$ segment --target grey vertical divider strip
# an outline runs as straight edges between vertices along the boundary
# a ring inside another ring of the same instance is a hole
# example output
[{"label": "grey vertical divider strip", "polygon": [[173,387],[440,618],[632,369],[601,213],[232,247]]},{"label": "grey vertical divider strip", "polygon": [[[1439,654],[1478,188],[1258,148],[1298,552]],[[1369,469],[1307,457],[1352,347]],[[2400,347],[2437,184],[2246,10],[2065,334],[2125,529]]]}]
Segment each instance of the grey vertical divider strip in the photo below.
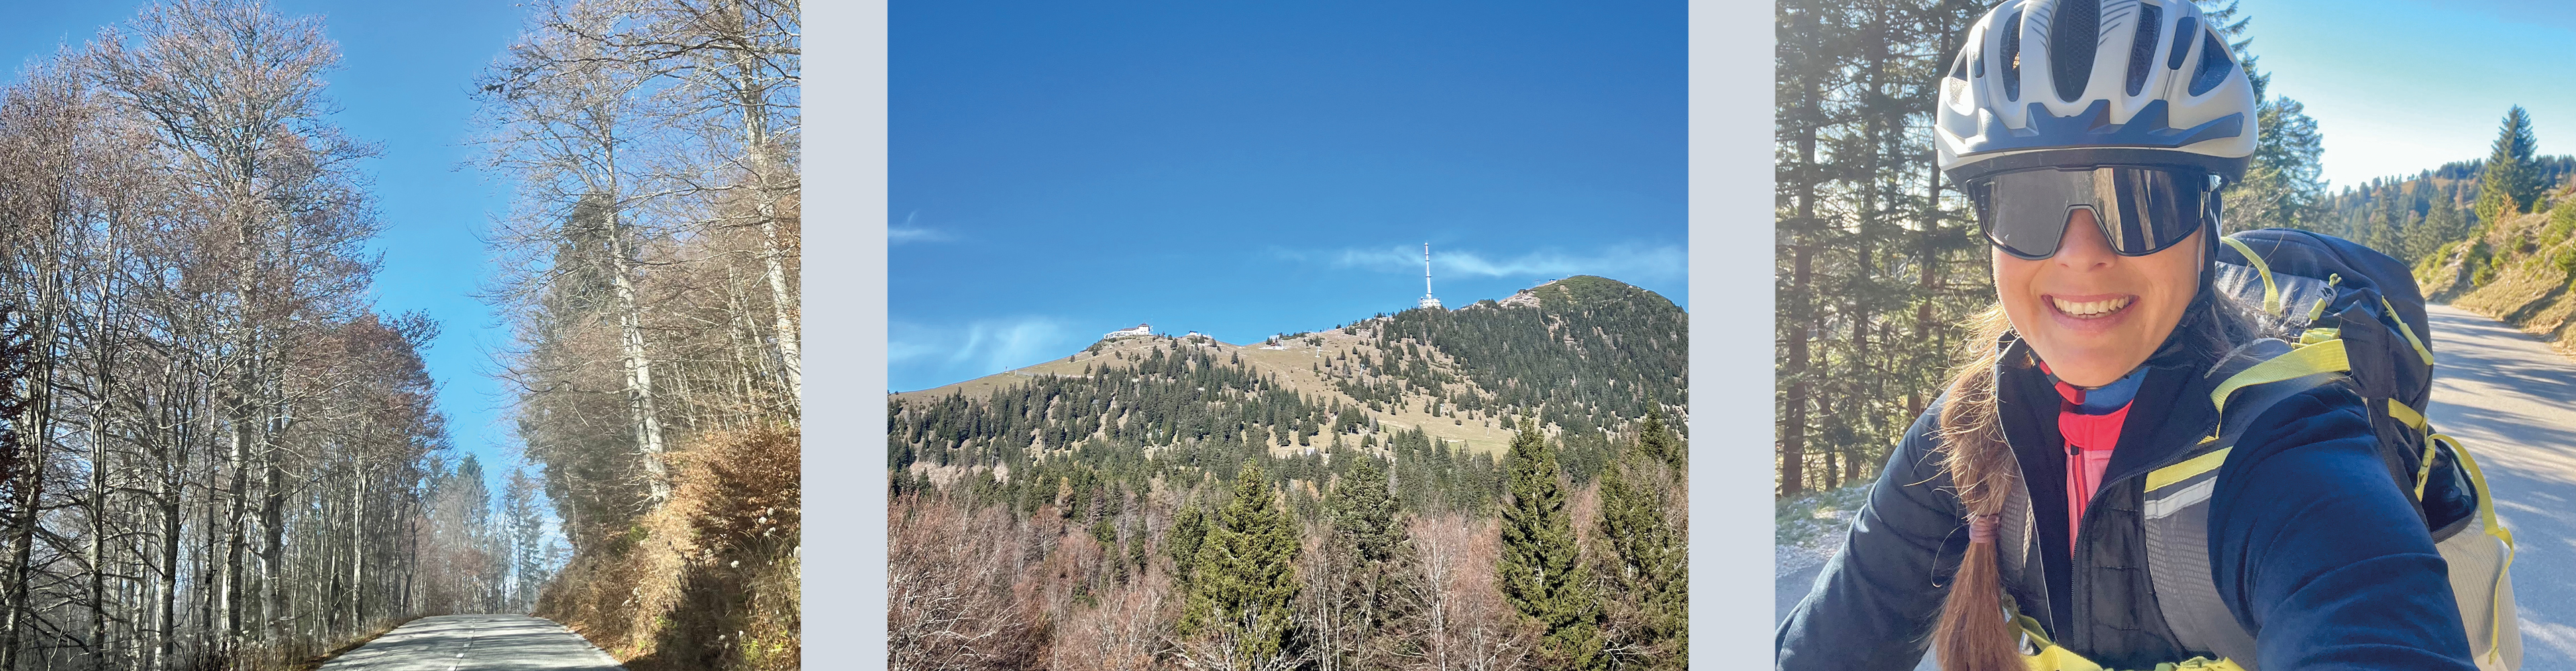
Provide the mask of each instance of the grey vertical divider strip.
[{"label": "grey vertical divider strip", "polygon": [[887,374],[887,104],[887,14],[884,0],[851,0],[804,4],[804,183],[816,189],[804,192],[803,305],[804,365],[802,479],[804,533],[801,541],[802,643],[806,668],[885,668],[887,557],[883,444]]},{"label": "grey vertical divider strip", "polygon": [[1772,470],[1775,349],[1772,132],[1774,117],[1774,10],[1771,2],[1695,0],[1690,4],[1689,179],[1691,358],[1690,562],[1692,662],[1700,668],[1768,668],[1772,667],[1773,574]]}]

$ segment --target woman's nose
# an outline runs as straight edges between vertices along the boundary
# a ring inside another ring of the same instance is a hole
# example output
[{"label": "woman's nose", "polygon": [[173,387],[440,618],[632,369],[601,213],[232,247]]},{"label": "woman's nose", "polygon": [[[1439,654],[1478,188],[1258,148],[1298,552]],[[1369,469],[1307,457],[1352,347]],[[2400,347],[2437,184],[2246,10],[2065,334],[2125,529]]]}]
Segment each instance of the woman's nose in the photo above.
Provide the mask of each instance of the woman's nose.
[{"label": "woman's nose", "polygon": [[2101,234],[2093,212],[2086,208],[2077,208],[2070,211],[2059,251],[2053,258],[2058,264],[2075,269],[2083,269],[2110,264],[2115,253]]}]

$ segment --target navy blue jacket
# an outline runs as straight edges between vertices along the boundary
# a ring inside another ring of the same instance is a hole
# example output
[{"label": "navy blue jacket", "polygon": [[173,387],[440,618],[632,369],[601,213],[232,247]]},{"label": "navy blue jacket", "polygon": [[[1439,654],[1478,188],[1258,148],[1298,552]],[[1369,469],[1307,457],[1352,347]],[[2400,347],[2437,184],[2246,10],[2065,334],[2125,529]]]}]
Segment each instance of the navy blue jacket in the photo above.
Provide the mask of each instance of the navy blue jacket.
[{"label": "navy blue jacket", "polygon": [[[2328,385],[2274,404],[2241,438],[2223,466],[2211,501],[2210,542],[2214,578],[2226,607],[2256,640],[2260,671],[2474,669],[2444,566],[2421,519],[2381,458],[2361,399],[2343,385]],[[2068,552],[2062,443],[2055,433],[2056,395],[2036,369],[1999,365],[1998,395],[2005,434],[2025,472],[2041,566],[2003,576],[2007,592],[2062,645],[2110,668],[2144,668],[2184,658],[2161,618],[2145,576],[2135,512],[2123,515],[2115,487],[2140,488],[2135,479],[2193,444],[2213,425],[2212,381],[2191,365],[2153,368],[2133,403],[2100,493],[2086,516],[2082,562]],[[1937,401],[1894,451],[1847,534],[1847,541],[1776,634],[1776,665],[1782,671],[1910,670],[1923,655],[1953,572],[1967,544],[1962,508],[1936,450]]]}]

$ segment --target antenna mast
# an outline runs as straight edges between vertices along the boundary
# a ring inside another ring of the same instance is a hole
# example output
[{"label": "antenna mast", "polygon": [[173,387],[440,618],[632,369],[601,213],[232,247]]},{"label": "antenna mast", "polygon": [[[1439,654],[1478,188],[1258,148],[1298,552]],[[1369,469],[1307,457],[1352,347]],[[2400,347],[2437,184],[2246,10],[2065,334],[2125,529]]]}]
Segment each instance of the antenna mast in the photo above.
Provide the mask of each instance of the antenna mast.
[{"label": "antenna mast", "polygon": [[1426,293],[1417,303],[1417,308],[1443,308],[1442,303],[1432,294],[1431,281],[1430,250],[1427,241],[1424,246],[1425,282]]}]

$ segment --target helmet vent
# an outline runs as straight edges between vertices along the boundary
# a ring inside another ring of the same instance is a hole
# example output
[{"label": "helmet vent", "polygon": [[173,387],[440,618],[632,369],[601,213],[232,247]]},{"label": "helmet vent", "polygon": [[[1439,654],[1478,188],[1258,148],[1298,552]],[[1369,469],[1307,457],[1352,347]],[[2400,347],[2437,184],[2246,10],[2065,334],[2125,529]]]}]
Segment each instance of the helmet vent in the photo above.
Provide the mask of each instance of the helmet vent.
[{"label": "helmet vent", "polygon": [[2002,77],[2006,99],[2010,101],[2018,101],[2020,89],[2021,40],[2022,12],[2016,11],[2005,23],[2001,57]]},{"label": "helmet vent", "polygon": [[2161,7],[2149,4],[2140,4],[2137,18],[2138,24],[2130,53],[2127,72],[2126,89],[2129,96],[2139,96],[2143,90],[2147,76],[2151,69],[2161,24]]},{"label": "helmet vent", "polygon": [[2233,69],[2233,62],[2225,46],[2214,32],[2204,32],[2200,59],[2189,88],[2190,95],[2202,95],[2225,81]]},{"label": "helmet vent", "polygon": [[2050,19],[2048,53],[2054,89],[2061,101],[2072,102],[2081,99],[2093,69],[2100,30],[2100,0],[2065,0],[2057,5]]},{"label": "helmet vent", "polygon": [[2166,67],[2170,70],[2179,70],[2193,42],[2185,36],[2194,34],[2198,27],[2196,17],[2186,16],[2178,20],[2171,48],[2167,58]]},{"label": "helmet vent", "polygon": [[1971,54],[1962,53],[1956,60],[1952,69],[1942,84],[1944,98],[1948,104],[1959,104],[1968,88],[1968,63],[1973,59]]}]

